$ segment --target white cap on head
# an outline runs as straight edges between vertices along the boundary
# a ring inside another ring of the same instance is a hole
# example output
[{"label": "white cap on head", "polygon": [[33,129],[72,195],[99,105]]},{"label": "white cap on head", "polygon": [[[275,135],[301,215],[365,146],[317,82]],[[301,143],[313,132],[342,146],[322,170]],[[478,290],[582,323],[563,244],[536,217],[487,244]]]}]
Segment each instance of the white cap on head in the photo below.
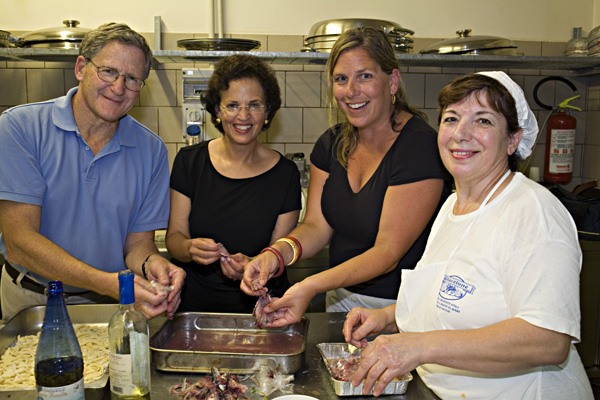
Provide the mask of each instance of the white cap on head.
[{"label": "white cap on head", "polygon": [[536,140],[539,129],[537,121],[525,98],[524,93],[520,86],[515,83],[507,74],[501,71],[482,71],[477,73],[493,78],[499,82],[507,89],[514,99],[517,111],[519,127],[523,130],[523,136],[516,151],[517,156],[521,159],[526,159],[531,153]]}]

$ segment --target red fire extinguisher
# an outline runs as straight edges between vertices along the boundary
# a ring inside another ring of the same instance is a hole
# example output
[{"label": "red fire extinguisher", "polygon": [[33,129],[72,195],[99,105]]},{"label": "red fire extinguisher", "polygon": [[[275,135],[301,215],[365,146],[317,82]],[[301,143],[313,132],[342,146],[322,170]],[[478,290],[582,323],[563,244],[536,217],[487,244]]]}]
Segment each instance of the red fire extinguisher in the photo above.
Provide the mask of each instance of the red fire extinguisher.
[{"label": "red fire extinguisher", "polygon": [[575,150],[576,122],[576,118],[571,115],[568,109],[581,110],[580,108],[567,104],[571,101],[579,97],[579,95],[567,99],[562,102],[554,109],[547,122],[546,137],[546,146],[543,177],[545,181],[562,184],[566,184],[570,182],[572,178]]}]

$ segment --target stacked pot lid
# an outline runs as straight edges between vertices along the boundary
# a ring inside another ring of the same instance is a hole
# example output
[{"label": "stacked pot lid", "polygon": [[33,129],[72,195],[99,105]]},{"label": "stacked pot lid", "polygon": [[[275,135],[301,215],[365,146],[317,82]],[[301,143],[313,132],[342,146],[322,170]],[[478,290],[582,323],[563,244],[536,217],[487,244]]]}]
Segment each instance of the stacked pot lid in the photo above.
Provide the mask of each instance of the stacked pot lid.
[{"label": "stacked pot lid", "polygon": [[587,48],[588,52],[588,56],[593,56],[600,57],[600,26],[597,27],[595,27],[592,31],[591,30],[588,36],[588,46]]},{"label": "stacked pot lid", "polygon": [[479,54],[484,55],[522,55],[522,53],[518,52],[516,43],[509,39],[493,36],[470,36],[471,29],[456,30],[457,38],[448,39],[434,44],[420,51],[421,54],[455,54],[474,55]]},{"label": "stacked pot lid", "polygon": [[177,45],[187,50],[210,51],[249,51],[260,47],[261,43],[260,41],[244,39],[228,38],[199,38],[195,39],[183,39],[177,41]]},{"label": "stacked pot lid", "polygon": [[413,40],[411,36],[415,32],[405,28],[396,23],[388,21],[371,19],[332,19],[319,22],[313,25],[310,30],[309,34],[304,41],[305,46],[301,51],[316,52],[329,52],[342,32],[358,27],[368,27],[381,30],[387,35],[390,43],[396,52],[409,53],[413,48]]},{"label": "stacked pot lid", "polygon": [[11,47],[11,43],[10,38],[11,40],[10,32],[4,31],[5,30],[0,30],[0,47]]},{"label": "stacked pot lid", "polygon": [[15,44],[20,47],[35,47],[52,48],[78,48],[86,33],[87,33],[91,30],[87,28],[78,27],[80,21],[74,20],[64,20],[63,22],[64,26],[44,29],[28,33],[18,38]]}]

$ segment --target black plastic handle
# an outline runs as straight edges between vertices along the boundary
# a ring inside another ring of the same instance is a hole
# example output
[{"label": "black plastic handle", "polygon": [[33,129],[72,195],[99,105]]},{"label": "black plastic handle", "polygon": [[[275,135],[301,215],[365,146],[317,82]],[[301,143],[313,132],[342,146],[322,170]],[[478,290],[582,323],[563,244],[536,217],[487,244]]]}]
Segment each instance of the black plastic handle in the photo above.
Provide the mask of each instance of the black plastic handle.
[{"label": "black plastic handle", "polygon": [[534,88],[533,92],[533,96],[536,103],[541,107],[547,110],[551,110],[554,108],[545,104],[540,101],[537,95],[537,91],[542,84],[548,81],[553,80],[560,81],[566,84],[575,92],[577,92],[577,88],[572,82],[565,78],[560,76],[551,76],[544,78],[538,82]]}]

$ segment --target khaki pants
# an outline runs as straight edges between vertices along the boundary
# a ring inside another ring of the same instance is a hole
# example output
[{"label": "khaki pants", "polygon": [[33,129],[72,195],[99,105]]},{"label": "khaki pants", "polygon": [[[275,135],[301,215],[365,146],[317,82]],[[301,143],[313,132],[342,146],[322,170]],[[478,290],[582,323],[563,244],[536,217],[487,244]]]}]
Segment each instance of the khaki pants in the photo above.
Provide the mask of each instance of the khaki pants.
[{"label": "khaki pants", "polygon": [[[0,286],[0,303],[2,311],[2,320],[6,322],[20,311],[26,308],[42,305],[46,305],[46,296],[23,288],[20,285],[21,276],[17,280],[17,284],[13,283],[13,279],[9,276],[4,267],[2,267],[2,272]],[[84,297],[71,295],[66,296],[67,304],[93,304],[97,303],[106,304],[113,304],[118,302],[110,297],[91,292]]]}]

